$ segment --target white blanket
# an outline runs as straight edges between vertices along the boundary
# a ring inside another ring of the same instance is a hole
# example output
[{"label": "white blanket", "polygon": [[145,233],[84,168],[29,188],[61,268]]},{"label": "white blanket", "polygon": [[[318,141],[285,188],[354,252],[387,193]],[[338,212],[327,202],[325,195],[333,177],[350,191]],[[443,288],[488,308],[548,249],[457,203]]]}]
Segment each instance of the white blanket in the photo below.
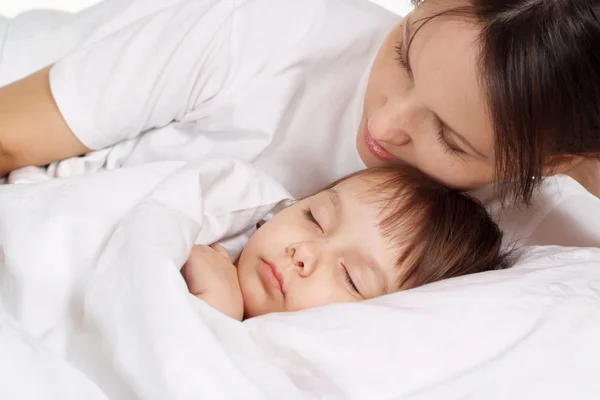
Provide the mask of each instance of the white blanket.
[{"label": "white blanket", "polygon": [[0,377],[0,399],[253,399],[336,398],[375,399],[454,399],[465,398],[505,399],[596,399],[600,397],[600,270],[600,249],[535,248],[515,269],[459,278],[359,304],[334,305],[292,314],[270,315],[241,323],[230,320],[189,294],[179,271],[193,242],[209,243],[224,237],[231,252],[238,252],[244,236],[237,235],[278,205],[287,194],[259,173],[233,161],[216,161],[184,167],[177,163],[164,163],[33,185],[0,186]]},{"label": "white blanket", "polygon": [[[207,325],[203,324],[196,309],[199,301],[189,294],[179,272],[194,242],[210,244],[220,239],[234,256],[241,250],[248,230],[288,196],[282,188],[257,170],[235,161],[213,160],[185,167],[180,163],[163,163],[103,173],[85,178],[52,181],[36,185],[14,185],[0,187],[0,307],[2,314],[0,329],[0,398],[36,398],[32,393],[44,393],[44,398],[66,399],[69,386],[81,385],[83,374],[75,373],[79,380],[70,378],[74,368],[83,372],[112,398],[131,398],[133,392],[142,398],[186,398],[197,390],[176,383],[182,367],[197,377],[191,382],[205,393],[212,393],[207,383],[226,392],[231,391],[212,375],[235,376],[235,365],[224,357]],[[46,379],[44,365],[60,376]],[[163,341],[173,342],[178,350],[169,345],[161,351]],[[174,375],[169,374],[169,358],[173,361]],[[121,377],[131,367],[131,380]],[[14,361],[22,361],[21,369],[15,369]],[[73,391],[73,398],[82,398],[78,390]],[[210,371],[202,375],[199,364]],[[57,391],[44,387],[46,380]]]}]

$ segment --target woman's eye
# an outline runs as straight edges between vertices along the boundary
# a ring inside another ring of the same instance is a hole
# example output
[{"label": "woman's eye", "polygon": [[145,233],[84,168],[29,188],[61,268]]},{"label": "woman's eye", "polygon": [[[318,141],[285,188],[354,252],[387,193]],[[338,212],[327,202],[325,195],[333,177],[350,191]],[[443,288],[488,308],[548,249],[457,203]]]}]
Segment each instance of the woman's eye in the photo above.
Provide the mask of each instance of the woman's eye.
[{"label": "woman's eye", "polygon": [[348,271],[345,266],[342,266],[345,276],[345,280],[348,285],[355,293],[360,294],[359,290],[358,289],[354,283]]},{"label": "woman's eye", "polygon": [[315,226],[322,231],[323,231],[322,227],[321,226],[314,216],[311,210],[307,208],[303,210],[303,214],[306,219]]},{"label": "woman's eye", "polygon": [[444,135],[444,130],[442,126],[438,131],[437,136],[438,141],[446,153],[451,154],[460,154],[465,153],[460,149],[456,148],[449,144]]},{"label": "woman's eye", "polygon": [[404,54],[404,50],[403,45],[401,41],[398,41],[395,47],[396,56],[396,60],[399,66],[405,70],[408,71],[409,69],[408,64],[405,59]]}]

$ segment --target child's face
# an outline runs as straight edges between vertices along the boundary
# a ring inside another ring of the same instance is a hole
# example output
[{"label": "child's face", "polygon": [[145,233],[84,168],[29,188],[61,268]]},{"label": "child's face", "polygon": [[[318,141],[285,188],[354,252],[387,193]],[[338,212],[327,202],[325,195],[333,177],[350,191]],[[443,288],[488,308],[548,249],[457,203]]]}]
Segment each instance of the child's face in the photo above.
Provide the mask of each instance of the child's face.
[{"label": "child's face", "polygon": [[369,205],[364,196],[368,184],[364,177],[355,177],[342,182],[333,189],[325,191],[301,201],[284,210],[262,226],[250,239],[239,260],[238,267],[238,277],[243,297],[246,318],[277,312],[295,311],[337,302],[359,301],[397,291],[400,274],[395,264],[398,252],[382,234],[378,225],[381,218],[378,205]]}]

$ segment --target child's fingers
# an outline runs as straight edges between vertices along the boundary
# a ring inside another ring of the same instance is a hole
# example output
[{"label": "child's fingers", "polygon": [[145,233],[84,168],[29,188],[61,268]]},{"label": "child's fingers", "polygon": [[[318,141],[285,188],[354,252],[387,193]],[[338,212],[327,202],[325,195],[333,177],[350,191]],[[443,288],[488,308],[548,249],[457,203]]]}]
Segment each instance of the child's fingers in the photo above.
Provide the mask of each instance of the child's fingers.
[{"label": "child's fingers", "polygon": [[210,245],[211,248],[218,252],[226,258],[229,262],[233,263],[233,261],[225,248],[218,244],[214,243],[215,244]]}]

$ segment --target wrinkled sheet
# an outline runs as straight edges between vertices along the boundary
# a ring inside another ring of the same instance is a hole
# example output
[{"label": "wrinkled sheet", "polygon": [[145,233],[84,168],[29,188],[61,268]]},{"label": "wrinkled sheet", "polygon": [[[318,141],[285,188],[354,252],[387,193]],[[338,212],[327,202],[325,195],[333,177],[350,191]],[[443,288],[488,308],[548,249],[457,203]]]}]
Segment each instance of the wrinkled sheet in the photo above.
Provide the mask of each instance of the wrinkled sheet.
[{"label": "wrinkled sheet", "polygon": [[[261,398],[259,388],[244,382],[235,362],[227,357],[199,306],[199,300],[189,294],[179,272],[194,242],[209,244],[220,240],[234,256],[239,254],[252,227],[289,196],[279,185],[255,169],[236,161],[214,160],[185,166],[181,163],[161,163],[101,173],[88,177],[0,187],[0,321],[0,398],[36,398],[35,393],[44,393],[44,398],[80,398],[84,386],[89,398],[192,398],[200,393],[220,396],[255,392],[254,398]],[[220,377],[236,378],[241,385],[230,387]],[[194,379],[184,384],[186,370]],[[226,327],[233,322],[219,315]]]},{"label": "wrinkled sheet", "polygon": [[515,269],[462,277],[362,303],[333,305],[297,313],[269,315],[240,323],[223,316],[189,293],[179,271],[193,242],[210,243],[221,238],[234,255],[244,243],[244,229],[278,206],[286,194],[254,170],[236,162],[215,160],[185,167],[180,163],[161,163],[106,172],[80,178],[0,187],[0,398],[13,399],[238,399],[324,398],[331,399],[451,399],[474,398],[497,399],[595,399],[600,397],[600,340],[600,249],[587,248],[531,247]]}]

